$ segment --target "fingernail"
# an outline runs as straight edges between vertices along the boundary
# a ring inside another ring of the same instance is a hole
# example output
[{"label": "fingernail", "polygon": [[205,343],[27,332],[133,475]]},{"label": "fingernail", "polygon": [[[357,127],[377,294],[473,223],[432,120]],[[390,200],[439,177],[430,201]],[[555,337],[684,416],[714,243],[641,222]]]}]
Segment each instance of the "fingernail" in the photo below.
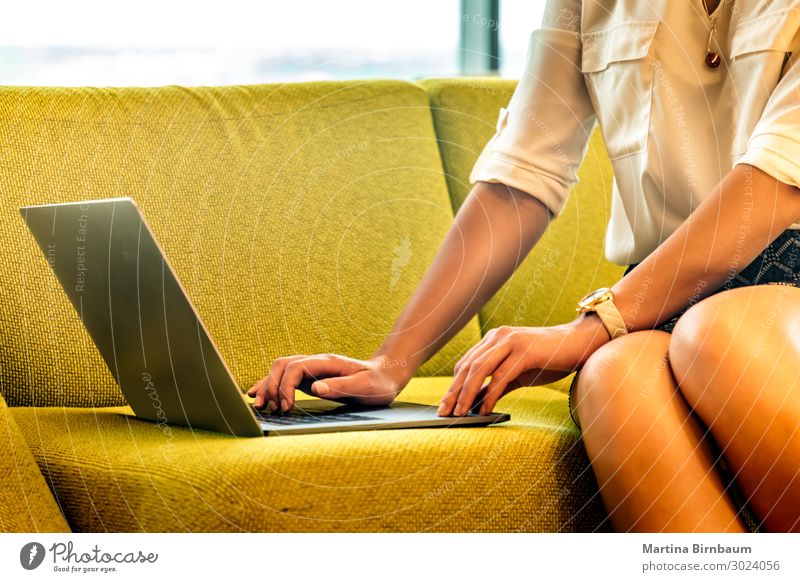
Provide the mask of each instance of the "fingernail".
[{"label": "fingernail", "polygon": [[270,400],[268,403],[268,406],[271,412],[273,412],[277,411],[278,407],[275,401]]},{"label": "fingernail", "polygon": [[330,389],[326,383],[322,382],[317,382],[314,384],[315,388],[315,393],[320,396],[323,396],[329,393]]},{"label": "fingernail", "polygon": [[445,408],[445,406],[443,402],[439,407],[437,412],[439,413],[437,414],[441,414],[444,412]]},{"label": "fingernail", "polygon": [[454,413],[455,415],[460,416],[462,413],[462,409],[461,405],[457,405],[454,411]]},{"label": "fingernail", "polygon": [[282,399],[281,402],[281,409],[283,412],[287,412],[289,409],[289,404],[288,400]]}]

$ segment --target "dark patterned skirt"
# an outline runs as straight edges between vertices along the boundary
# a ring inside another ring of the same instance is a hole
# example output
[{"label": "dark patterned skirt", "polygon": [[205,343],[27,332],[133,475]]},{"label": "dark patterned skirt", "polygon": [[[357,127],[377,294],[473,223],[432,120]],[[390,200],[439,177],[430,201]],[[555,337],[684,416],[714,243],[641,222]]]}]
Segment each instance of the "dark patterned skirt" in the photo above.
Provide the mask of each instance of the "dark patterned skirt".
[{"label": "dark patterned skirt", "polygon": [[[787,229],[782,233],[755,259],[733,278],[728,278],[723,285],[711,292],[708,296],[733,288],[765,284],[785,284],[795,286],[800,286],[800,229]],[[678,319],[689,308],[687,307],[653,328],[671,333]],[[639,263],[628,265],[623,277],[632,271]]]},{"label": "dark patterned skirt", "polygon": [[[800,287],[800,229],[787,229],[776,238],[759,256],[733,277],[727,279],[723,285],[710,293],[705,297],[733,288],[765,284],[780,284]],[[727,464],[720,449],[713,438],[709,438],[717,467],[723,478],[726,490],[733,500],[743,521],[751,532],[761,531],[761,524],[747,503],[746,497],[735,481],[735,476]],[[653,328],[671,333],[678,320],[689,307],[688,306]],[[580,428],[573,410],[574,399],[573,395],[576,373],[569,390],[569,411],[574,422]],[[632,271],[639,263],[628,265],[624,273],[623,277]],[[702,421],[695,416],[708,435],[709,431]]]}]

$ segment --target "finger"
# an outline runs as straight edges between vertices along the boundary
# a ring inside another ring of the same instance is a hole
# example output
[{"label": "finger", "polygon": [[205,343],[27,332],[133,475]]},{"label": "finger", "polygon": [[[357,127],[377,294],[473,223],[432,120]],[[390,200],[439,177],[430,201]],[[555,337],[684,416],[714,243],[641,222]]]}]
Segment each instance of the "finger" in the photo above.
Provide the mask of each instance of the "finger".
[{"label": "finger", "polygon": [[453,372],[455,377],[463,367],[465,363],[470,361],[474,353],[488,338],[484,337],[478,342],[469,348],[466,353],[462,356],[454,366]]},{"label": "finger", "polygon": [[471,408],[473,412],[478,413],[478,408],[482,405],[485,400],[489,386],[486,383],[479,391]]},{"label": "finger", "polygon": [[268,375],[257,383],[255,393],[255,399],[254,406],[259,409],[263,408],[265,404],[269,405],[270,410],[274,412],[277,408],[277,384],[282,376],[285,368],[288,363],[302,356],[289,356],[275,359]]},{"label": "finger", "polygon": [[477,351],[481,351],[486,345],[492,345],[495,341],[495,337],[497,334],[497,328],[493,328],[478,342],[469,349],[456,364],[454,367],[454,376],[456,376],[466,362],[470,362]]},{"label": "finger", "polygon": [[261,385],[266,381],[266,376],[256,381],[251,388],[247,391],[247,395],[251,397],[256,396],[261,389]]},{"label": "finger", "polygon": [[495,328],[490,330],[481,340],[470,348],[464,356],[458,361],[454,367],[454,376],[462,369],[465,364],[472,361],[477,353],[483,350],[486,346],[492,345],[495,343],[497,332],[497,328]]},{"label": "finger", "polygon": [[[458,373],[455,375],[450,387],[439,403],[438,414],[442,416],[448,416],[453,413],[460,391],[470,369],[471,360],[462,365]],[[478,357],[486,350],[492,349],[493,345],[489,342],[482,341],[473,348],[472,353],[472,358]]]},{"label": "finger", "polygon": [[254,397],[257,392],[260,384],[264,379],[265,378],[261,378],[254,383],[252,387],[248,389],[247,394],[249,396]]},{"label": "finger", "polygon": [[475,359],[470,367],[463,385],[460,392],[454,412],[457,416],[468,414],[478,393],[488,376],[496,370],[511,353],[511,347],[507,342],[503,342],[482,354]]},{"label": "finger", "polygon": [[276,358],[271,367],[269,373],[254,384],[246,393],[250,396],[254,396],[253,406],[254,406],[260,410],[267,402],[267,380],[274,372],[276,366],[281,365],[282,362],[289,358]]},{"label": "finger", "polygon": [[318,395],[327,399],[335,399],[358,398],[366,401],[383,395],[372,394],[370,388],[372,387],[371,376],[368,370],[363,370],[352,375],[336,377],[331,377],[315,382],[312,388]]},{"label": "finger", "polygon": [[253,388],[248,392],[248,394],[255,397],[253,404],[254,407],[261,410],[267,402],[266,393],[266,387],[267,377],[264,377],[255,384]]},{"label": "finger", "polygon": [[464,380],[454,405],[454,414],[458,416],[468,414],[476,404],[476,399],[481,389],[487,381],[488,377],[499,367],[512,350],[508,344],[501,343],[477,356],[467,369]]},{"label": "finger", "polygon": [[306,375],[310,374],[306,366],[306,364],[314,360],[314,357],[295,359],[288,363],[285,367],[283,374],[277,387],[277,400],[279,404],[279,410],[282,412],[288,412],[294,406],[295,396],[295,390]]},{"label": "finger", "polygon": [[[360,361],[350,358],[333,354],[318,354],[320,355],[306,356],[300,360],[304,366],[306,371],[306,377],[315,381],[317,379],[330,376],[349,376],[365,369],[364,364]],[[314,389],[312,382],[311,387],[313,393]]]},{"label": "finger", "polygon": [[459,372],[454,378],[448,390],[440,401],[438,412],[441,416],[448,416],[452,414],[457,402],[463,384],[469,370],[469,365],[464,365]]},{"label": "finger", "polygon": [[440,405],[438,409],[438,414],[442,416],[449,416],[452,412],[462,385],[469,368],[467,365],[462,365],[459,371],[456,373],[450,386],[440,401]]},{"label": "finger", "polygon": [[[295,392],[304,378],[316,379],[331,376],[348,376],[364,367],[355,360],[331,354],[298,357],[287,364],[276,389],[277,399],[280,403],[280,409],[285,413],[294,406]],[[318,396],[325,396],[319,391],[324,391],[325,384],[319,384],[315,381],[311,387],[314,394]]]},{"label": "finger", "polygon": [[512,382],[517,378],[522,371],[523,364],[521,358],[513,359],[510,355],[497,369],[493,375],[487,387],[483,396],[483,401],[480,406],[479,414],[486,415],[492,411],[499,400],[507,391]]},{"label": "finger", "polygon": [[275,412],[279,409],[278,387],[286,366],[288,362],[281,364],[280,369],[273,374],[272,373],[265,379],[264,398],[271,412]]}]

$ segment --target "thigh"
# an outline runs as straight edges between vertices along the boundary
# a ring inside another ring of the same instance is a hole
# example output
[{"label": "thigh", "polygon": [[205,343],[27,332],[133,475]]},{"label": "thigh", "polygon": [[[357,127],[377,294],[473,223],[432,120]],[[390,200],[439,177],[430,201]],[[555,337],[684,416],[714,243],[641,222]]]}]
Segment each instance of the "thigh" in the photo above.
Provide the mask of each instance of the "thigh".
[{"label": "thigh", "polygon": [[749,498],[750,505],[769,530],[784,531],[798,528],[800,520],[800,332],[800,288],[780,285],[758,285],[727,290],[707,298],[689,309],[676,324],[669,348],[669,362],[683,396],[708,427],[735,473],[738,482]]}]

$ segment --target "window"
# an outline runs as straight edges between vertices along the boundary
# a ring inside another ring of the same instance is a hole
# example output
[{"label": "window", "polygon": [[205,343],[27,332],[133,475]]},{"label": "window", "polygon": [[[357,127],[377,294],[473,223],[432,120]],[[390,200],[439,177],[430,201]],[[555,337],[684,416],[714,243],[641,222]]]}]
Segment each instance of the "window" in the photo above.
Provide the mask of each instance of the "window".
[{"label": "window", "polygon": [[545,0],[532,0],[528,1],[514,0],[502,0],[500,4],[500,24],[499,28],[500,38],[500,74],[505,77],[514,78],[520,78],[524,69],[529,37],[532,31],[540,27],[544,10]]},{"label": "window", "polygon": [[[41,0],[9,3],[0,22],[0,82],[9,85],[103,86],[216,85],[336,79],[450,77],[465,71],[464,52],[481,53],[488,46],[499,45],[499,73],[515,79],[522,73],[529,33],[540,24],[545,0],[499,0],[499,14],[480,26],[485,13],[497,13],[497,0],[405,0],[401,2],[349,0],[330,2],[323,0],[115,0]],[[478,36],[464,51],[462,21],[467,14],[477,24]],[[498,59],[492,56],[469,68],[469,73],[491,72]]]},{"label": "window", "polygon": [[458,74],[459,0],[406,0],[394,3],[351,0],[300,0],[290,1],[264,0],[115,0],[40,0],[6,5],[0,27],[0,80],[7,85],[111,86],[180,84],[185,85],[212,85],[357,78],[412,78],[432,76],[453,76]]}]

